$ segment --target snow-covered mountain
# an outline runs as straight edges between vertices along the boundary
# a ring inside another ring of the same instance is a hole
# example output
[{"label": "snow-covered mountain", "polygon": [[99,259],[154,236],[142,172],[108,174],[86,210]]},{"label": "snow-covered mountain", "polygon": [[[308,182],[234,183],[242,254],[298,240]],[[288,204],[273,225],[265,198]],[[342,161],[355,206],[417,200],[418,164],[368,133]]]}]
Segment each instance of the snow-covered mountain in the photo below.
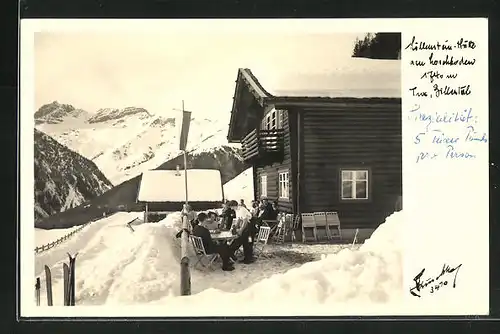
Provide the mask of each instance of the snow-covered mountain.
[{"label": "snow-covered mountain", "polygon": [[61,104],[56,101],[38,108],[40,109],[34,113],[35,120],[35,124],[58,124],[64,122],[81,120],[85,121],[90,115],[85,111],[81,109],[75,109],[72,105],[66,104]]},{"label": "snow-covered mountain", "polygon": [[[80,117],[73,112],[73,107],[54,102],[43,107],[37,113],[38,117],[35,128],[50,135],[62,145],[66,146],[92,161],[105,176],[114,184],[113,188],[101,195],[93,198],[82,205],[63,212],[51,211],[52,215],[38,222],[37,226],[41,228],[60,228],[83,224],[103,214],[124,210],[135,210],[136,195],[142,172],[151,169],[171,170],[184,165],[182,153],[179,149],[180,121],[180,113],[167,115],[154,115],[142,108],[131,107],[123,109],[101,109],[94,113],[81,112]],[[188,142],[187,168],[217,169],[221,172],[223,184],[229,181],[249,167],[243,160],[238,147],[227,143],[227,121],[219,119],[197,118],[195,114],[191,121]],[[53,119],[61,120],[56,123]],[[79,172],[74,170],[70,174]]]},{"label": "snow-covered mountain", "polygon": [[[171,113],[163,115],[154,115],[142,108],[130,107],[122,109],[100,109],[94,115],[83,111],[80,117],[74,115],[73,107],[54,102],[41,108],[35,114],[38,129],[50,135],[59,142],[93,161],[112,183],[116,185],[134,177],[146,170],[153,169],[165,162],[179,155],[180,114]],[[219,119],[197,118],[194,113],[190,126],[188,141],[188,149],[198,153],[212,151],[216,148],[228,145],[226,138],[228,122]],[[61,117],[62,110],[68,110],[66,117]],[[55,122],[51,119],[57,119],[62,121]]]},{"label": "snow-covered mountain", "polygon": [[48,216],[80,205],[86,201],[102,194],[113,186],[111,183],[101,172],[94,163],[75,152],[60,144],[49,136],[35,129],[34,132],[34,184],[35,205],[34,210],[35,222]]}]

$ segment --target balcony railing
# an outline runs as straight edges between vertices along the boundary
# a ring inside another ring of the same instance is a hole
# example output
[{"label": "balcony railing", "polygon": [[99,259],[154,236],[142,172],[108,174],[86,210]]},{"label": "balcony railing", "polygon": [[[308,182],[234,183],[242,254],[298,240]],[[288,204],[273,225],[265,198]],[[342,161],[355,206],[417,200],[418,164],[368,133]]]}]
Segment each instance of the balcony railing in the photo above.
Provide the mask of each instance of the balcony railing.
[{"label": "balcony railing", "polygon": [[283,129],[273,130],[260,130],[254,129],[243,138],[242,142],[242,154],[244,160],[248,160],[264,158],[272,156],[283,152],[283,141],[284,133]]}]

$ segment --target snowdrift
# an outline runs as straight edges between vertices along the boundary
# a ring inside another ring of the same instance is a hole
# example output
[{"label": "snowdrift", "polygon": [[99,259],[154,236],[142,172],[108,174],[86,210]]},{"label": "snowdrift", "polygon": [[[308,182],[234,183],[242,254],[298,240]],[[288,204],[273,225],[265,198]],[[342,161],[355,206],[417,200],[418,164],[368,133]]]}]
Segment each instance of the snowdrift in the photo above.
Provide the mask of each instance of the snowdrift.
[{"label": "snowdrift", "polygon": [[[216,298],[218,302],[239,303],[243,300],[247,303],[272,303],[289,304],[308,303],[314,305],[320,304],[336,306],[340,303],[351,303],[360,304],[375,303],[379,304],[398,301],[402,296],[402,252],[401,235],[403,223],[402,218],[402,210],[388,217],[359,250],[344,249],[337,254],[324,256],[322,260],[308,263],[282,274],[276,275],[257,283],[238,293],[228,293],[213,289],[208,289],[200,293],[188,297],[178,298],[174,301],[169,296],[149,304],[196,303],[197,307],[210,307]],[[174,229],[180,227],[180,214],[171,214],[164,220],[163,225]],[[172,287],[173,291],[178,288]]]},{"label": "snowdrift", "polygon": [[[116,214],[93,224],[64,247],[55,249],[37,259],[38,267],[35,274],[42,275],[42,264],[50,265],[53,275],[54,307],[62,305],[62,264],[67,252],[79,252],[76,271],[76,305],[81,306],[119,306],[124,315],[153,315],[145,309],[160,305],[161,314],[184,316],[193,315],[193,305],[196,305],[196,314],[208,316],[219,315],[304,315],[304,309],[311,315],[347,312],[344,306],[361,304],[364,310],[368,305],[383,306],[398,301],[402,296],[402,212],[392,214],[357,251],[348,247],[335,254],[326,255],[320,260],[300,265],[296,263],[287,264],[262,259],[249,266],[239,265],[234,272],[224,272],[217,268],[213,271],[191,270],[192,296],[180,297],[180,241],[174,237],[181,226],[181,215],[176,211],[157,223],[134,225],[134,233],[123,225],[133,218],[132,214]],[[218,305],[241,305],[236,308],[213,308],[215,299]],[[42,304],[46,304],[44,291],[42,291]],[[42,290],[45,284],[42,277]]]}]

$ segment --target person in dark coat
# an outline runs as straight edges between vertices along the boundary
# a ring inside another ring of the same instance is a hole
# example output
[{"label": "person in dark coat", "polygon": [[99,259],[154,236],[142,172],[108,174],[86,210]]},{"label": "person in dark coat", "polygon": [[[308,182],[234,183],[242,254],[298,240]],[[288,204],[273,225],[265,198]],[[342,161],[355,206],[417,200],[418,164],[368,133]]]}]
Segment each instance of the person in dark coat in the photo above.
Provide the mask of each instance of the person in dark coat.
[{"label": "person in dark coat", "polygon": [[232,226],[233,221],[236,216],[235,208],[237,208],[238,204],[237,202],[235,207],[230,205],[230,203],[234,203],[236,201],[225,202],[224,208],[221,214],[222,219],[224,228],[228,230],[230,230]]},{"label": "person in dark coat", "polygon": [[278,202],[276,201],[274,201],[271,206],[271,209],[269,215],[271,220],[276,220],[278,219],[279,211],[278,206]]},{"label": "person in dark coat", "polygon": [[272,205],[268,200],[269,199],[266,198],[262,199],[260,212],[259,217],[262,220],[270,220],[275,219],[274,216],[274,211]]},{"label": "person in dark coat", "polygon": [[206,252],[207,254],[211,254],[218,253],[221,257],[223,263],[222,266],[222,270],[226,271],[230,271],[235,270],[230,261],[230,252],[229,248],[227,244],[218,244],[213,241],[209,231],[204,224],[207,222],[207,214],[203,213],[199,213],[197,218],[198,224],[194,227],[193,231],[193,235],[201,238]]}]

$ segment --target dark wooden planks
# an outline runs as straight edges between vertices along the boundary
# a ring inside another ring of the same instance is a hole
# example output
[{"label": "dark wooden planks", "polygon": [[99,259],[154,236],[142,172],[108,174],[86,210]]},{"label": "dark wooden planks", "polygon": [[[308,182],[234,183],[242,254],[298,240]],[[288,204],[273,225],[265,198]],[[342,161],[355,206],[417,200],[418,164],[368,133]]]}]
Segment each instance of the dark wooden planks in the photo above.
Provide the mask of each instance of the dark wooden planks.
[{"label": "dark wooden planks", "polygon": [[[378,103],[372,106],[368,104],[357,105],[353,103],[352,105],[325,107],[315,109],[308,107],[302,110],[303,125],[300,129],[302,133],[302,142],[301,157],[303,161],[301,189],[301,212],[328,211],[338,211],[344,228],[375,227],[382,222],[386,216],[393,212],[397,198],[402,192],[401,106],[390,104],[385,106]],[[368,201],[342,201],[340,197],[340,168],[367,168],[370,172],[370,197]]]},{"label": "dark wooden planks", "polygon": [[[283,158],[276,162],[269,163],[264,160],[258,161],[254,166],[256,172],[257,198],[261,198],[262,192],[260,178],[263,175],[267,175],[267,197],[271,200],[278,200],[279,211],[291,213],[293,212],[293,201],[292,176],[290,140],[291,136],[289,122],[289,117],[288,112],[284,111],[283,114],[283,126],[284,130],[283,139]],[[279,177],[279,173],[283,171],[288,171],[289,175],[289,199],[278,199]]]}]

